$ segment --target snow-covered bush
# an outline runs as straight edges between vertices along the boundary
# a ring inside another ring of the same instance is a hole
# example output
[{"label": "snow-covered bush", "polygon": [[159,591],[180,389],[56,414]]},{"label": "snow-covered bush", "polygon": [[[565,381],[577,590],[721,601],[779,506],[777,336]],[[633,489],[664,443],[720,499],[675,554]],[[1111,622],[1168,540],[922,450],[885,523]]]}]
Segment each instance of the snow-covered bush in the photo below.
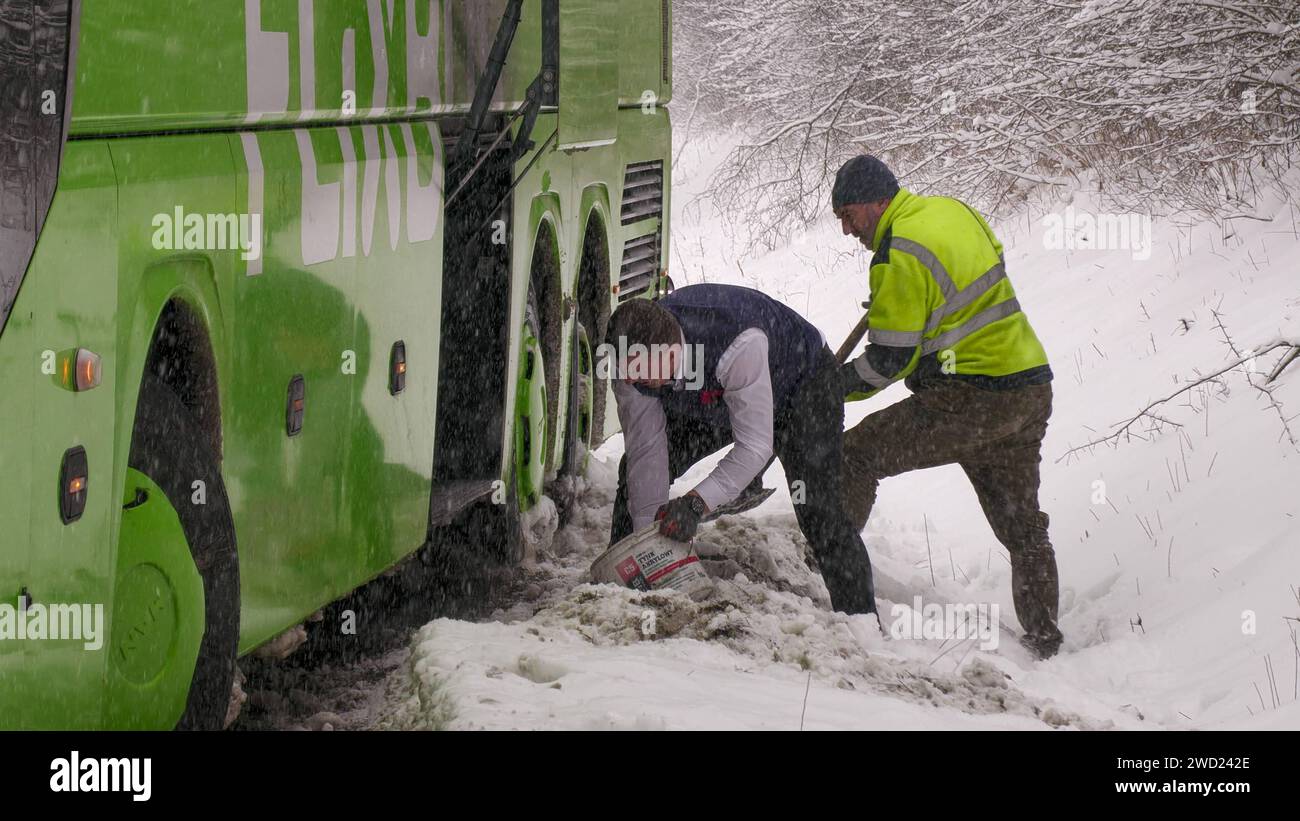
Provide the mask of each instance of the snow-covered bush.
[{"label": "snow-covered bush", "polygon": [[1292,163],[1300,136],[1300,5],[1294,0],[1054,0],[947,0],[917,4],[903,0],[786,0],[771,4],[737,0],[673,0],[676,116],[680,134],[702,127],[734,129],[745,136],[720,170],[714,190],[720,206],[745,215],[754,240],[769,245],[795,227],[825,213],[830,180],[842,160],[860,151],[881,155],[912,188],[962,197],[989,213],[1007,216],[1034,190],[1075,185],[1084,174],[1116,208],[1151,211],[1190,210],[1210,215],[1238,212]]}]

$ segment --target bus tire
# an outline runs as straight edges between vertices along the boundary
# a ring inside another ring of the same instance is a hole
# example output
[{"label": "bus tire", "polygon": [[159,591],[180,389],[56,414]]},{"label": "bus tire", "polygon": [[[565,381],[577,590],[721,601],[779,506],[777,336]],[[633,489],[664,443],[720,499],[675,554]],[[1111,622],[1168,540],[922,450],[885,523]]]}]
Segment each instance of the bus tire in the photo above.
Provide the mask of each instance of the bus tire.
[{"label": "bus tire", "polygon": [[[218,462],[194,416],[169,387],[153,374],[146,373],[142,380],[131,442],[129,466],[150,478],[164,492],[179,519],[204,588],[204,630],[183,713],[175,726],[179,730],[220,730],[226,726],[236,674],[236,660],[239,636],[240,576],[234,525]],[[203,480],[206,494],[205,504],[191,504],[194,481]]]},{"label": "bus tire", "polygon": [[587,470],[594,433],[594,388],[596,384],[593,355],[587,329],[581,321],[575,320],[577,324],[575,331],[575,342],[570,373],[568,422],[565,429],[562,465],[555,488],[555,501],[559,517],[559,527],[566,527],[571,520],[583,487],[582,482]]},{"label": "bus tire", "polygon": [[519,373],[514,413],[511,421],[512,439],[511,475],[508,480],[520,511],[527,511],[537,504],[545,492],[549,470],[549,449],[551,418],[551,400],[548,390],[549,369],[556,366],[552,357],[548,356],[538,303],[534,289],[529,286],[519,356]]}]

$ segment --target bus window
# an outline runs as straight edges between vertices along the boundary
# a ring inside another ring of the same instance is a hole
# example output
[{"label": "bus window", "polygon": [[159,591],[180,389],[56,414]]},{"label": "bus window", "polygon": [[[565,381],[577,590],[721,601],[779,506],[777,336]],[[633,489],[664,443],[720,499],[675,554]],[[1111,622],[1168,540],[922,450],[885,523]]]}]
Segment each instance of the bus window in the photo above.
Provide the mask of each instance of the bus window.
[{"label": "bus window", "polygon": [[65,123],[71,0],[0,0],[0,332],[2,332],[51,202],[57,176]]}]

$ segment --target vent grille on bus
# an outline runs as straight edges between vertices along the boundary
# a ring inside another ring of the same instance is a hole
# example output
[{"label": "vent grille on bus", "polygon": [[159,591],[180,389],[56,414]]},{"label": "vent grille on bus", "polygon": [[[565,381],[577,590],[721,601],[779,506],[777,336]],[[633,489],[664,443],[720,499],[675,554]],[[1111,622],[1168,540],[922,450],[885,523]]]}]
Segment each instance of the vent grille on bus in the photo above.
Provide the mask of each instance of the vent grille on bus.
[{"label": "vent grille on bus", "polygon": [[625,243],[619,281],[619,302],[638,296],[654,283],[657,277],[660,246],[660,231],[631,239]]},{"label": "vent grille on bus", "polygon": [[621,211],[621,224],[626,225],[652,217],[661,215],[663,198],[663,163],[660,159],[654,161],[630,164],[626,170]]}]

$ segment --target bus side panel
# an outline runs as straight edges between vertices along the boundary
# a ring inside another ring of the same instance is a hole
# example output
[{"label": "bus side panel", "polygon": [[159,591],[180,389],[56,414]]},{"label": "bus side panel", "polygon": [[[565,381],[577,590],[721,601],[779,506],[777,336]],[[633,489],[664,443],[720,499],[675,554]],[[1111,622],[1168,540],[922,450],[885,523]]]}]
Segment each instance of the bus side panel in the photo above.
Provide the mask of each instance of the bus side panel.
[{"label": "bus side panel", "polygon": [[[113,448],[119,385],[114,373],[117,359],[115,224],[116,204],[111,160],[104,144],[77,143],[66,146],[58,190],[0,347],[0,384],[4,385],[0,462],[9,489],[0,495],[0,522],[3,529],[3,604],[15,608],[20,587],[29,592],[29,623],[38,607],[46,612],[46,639],[7,634],[17,626],[11,621],[0,647],[0,676],[5,692],[0,726],[34,729],[96,726],[99,722],[104,666],[107,657],[113,545],[120,507]],[[87,455],[86,509],[79,519],[65,525],[60,518],[60,469],[65,451],[80,446]],[[62,386],[64,375],[55,363],[79,346],[102,356],[103,382],[91,390],[76,393]],[[48,617],[55,606],[73,605],[91,617],[63,635],[81,637],[53,640]]]},{"label": "bus side panel", "polygon": [[[83,2],[81,50],[71,131],[79,135],[275,124],[307,125],[320,122],[467,111],[501,20],[506,0],[316,0],[308,5],[295,0],[120,0],[115,2]],[[517,108],[540,67],[541,0],[528,0],[493,108]]]},{"label": "bus side panel", "polygon": [[[356,193],[348,184],[344,145],[336,129],[302,129],[229,135],[229,148],[245,168],[237,183],[239,208],[260,214],[265,242],[260,259],[243,262],[234,280],[235,330],[232,342],[232,378],[223,410],[226,449],[224,473],[239,541],[242,589],[240,650],[252,649],[353,587],[364,558],[364,547],[356,545],[343,484],[351,441],[353,390],[357,377],[354,293],[358,252],[343,245],[343,192]],[[301,430],[289,435],[290,388],[295,377],[303,382]],[[384,249],[389,242],[386,223],[376,227],[374,243]]]},{"label": "bus side panel", "polygon": [[[354,408],[346,495],[358,549],[365,547],[365,578],[379,573],[421,545],[427,533],[433,463],[442,297],[443,177],[442,143],[437,124],[428,121],[382,126],[402,156],[383,160],[399,170],[399,241],[395,251],[389,244],[387,230],[377,226],[369,255],[364,254],[364,242],[358,238],[355,284],[356,326],[355,334],[356,374],[352,379]],[[377,174],[379,165],[369,166],[364,131],[378,132],[372,125],[349,129],[359,150],[359,192],[366,190],[367,174]],[[393,394],[394,347],[401,342],[405,357],[404,386]],[[357,211],[363,226],[370,209],[360,196]],[[487,339],[495,329],[483,328],[481,332]],[[387,207],[387,197],[376,197]]]},{"label": "bus side panel", "polygon": [[671,0],[617,0],[620,4],[619,75],[619,101],[621,105],[666,105],[671,97]]},{"label": "bus side panel", "polygon": [[[243,599],[241,650],[249,650],[373,577],[422,544],[427,531],[438,360],[442,193],[441,147],[436,126],[426,122],[246,133],[229,137],[239,165],[238,199],[249,212],[261,212],[266,242],[261,259],[235,279],[237,317],[231,399],[225,406],[227,454],[225,470],[240,540]],[[285,425],[290,380],[303,376],[305,401],[302,431],[290,436]],[[406,346],[405,387],[393,393],[390,372],[396,342]]]},{"label": "bus side panel", "polygon": [[560,4],[559,144],[561,148],[594,146],[613,142],[617,135],[617,116],[619,97],[619,46],[621,22],[610,15],[608,3],[603,0],[567,0]]},{"label": "bus side panel", "polygon": [[[84,134],[195,127],[202,124],[229,125],[242,121],[245,108],[243,2],[212,3],[201,0],[131,0],[127,2],[90,2],[81,3],[81,29],[71,134]],[[266,5],[289,5],[268,1]]]}]

